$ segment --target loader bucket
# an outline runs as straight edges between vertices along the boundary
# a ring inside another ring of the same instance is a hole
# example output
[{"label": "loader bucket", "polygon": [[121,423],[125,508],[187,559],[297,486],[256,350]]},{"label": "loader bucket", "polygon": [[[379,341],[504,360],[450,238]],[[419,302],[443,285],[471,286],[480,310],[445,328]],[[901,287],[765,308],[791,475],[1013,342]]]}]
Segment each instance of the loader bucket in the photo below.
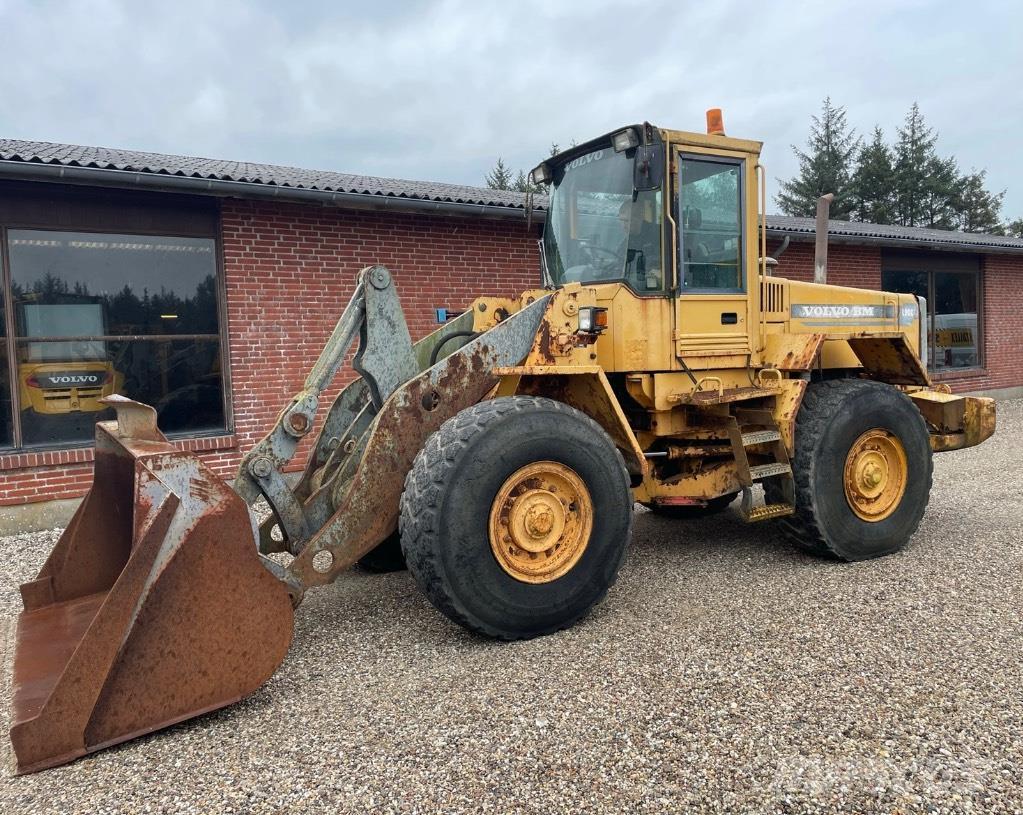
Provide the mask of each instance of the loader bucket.
[{"label": "loader bucket", "polygon": [[157,429],[154,409],[118,396],[103,400],[117,409],[118,420],[97,423],[94,484],[36,579],[21,586],[24,610],[19,616],[14,666],[11,738],[20,774],[47,768],[234,702],[254,691],[271,676],[286,655],[292,635],[293,611],[286,587],[261,564],[246,504],[197,458],[174,448]]}]

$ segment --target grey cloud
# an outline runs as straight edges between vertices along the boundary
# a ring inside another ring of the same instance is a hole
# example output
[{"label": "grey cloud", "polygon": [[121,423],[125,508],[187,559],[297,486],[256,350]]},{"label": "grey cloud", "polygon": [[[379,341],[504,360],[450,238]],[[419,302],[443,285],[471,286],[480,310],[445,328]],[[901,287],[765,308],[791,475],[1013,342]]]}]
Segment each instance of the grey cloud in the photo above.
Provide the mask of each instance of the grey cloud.
[{"label": "grey cloud", "polygon": [[292,3],[182,0],[173,4],[140,4],[123,1],[26,3],[1,0],[4,91],[0,131],[5,136],[251,160],[362,173],[478,184],[498,154],[513,166],[528,168],[545,155],[552,141],[584,140],[628,121],[644,120],[682,129],[702,129],[705,108],[723,106],[729,133],[763,140],[771,183],[795,170],[790,145],[804,142],[809,118],[826,94],[849,109],[849,119],[863,133],[879,123],[891,135],[914,99],[941,134],[940,148],[966,167],[987,167],[992,187],[1008,189],[1006,216],[1023,215],[1023,166],[1015,160],[1015,134],[1023,127],[1023,108],[1017,102],[1023,59],[1015,35],[1022,15],[1011,4],[934,2],[778,3],[462,2]]}]

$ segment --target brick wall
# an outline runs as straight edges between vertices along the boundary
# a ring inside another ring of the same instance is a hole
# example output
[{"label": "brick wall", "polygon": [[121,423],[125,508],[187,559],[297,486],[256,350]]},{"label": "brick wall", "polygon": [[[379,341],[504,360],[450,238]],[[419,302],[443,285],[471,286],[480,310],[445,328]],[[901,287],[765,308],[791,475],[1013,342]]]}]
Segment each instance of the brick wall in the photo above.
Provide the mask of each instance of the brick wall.
[{"label": "brick wall", "polygon": [[[355,275],[365,264],[382,263],[392,270],[414,338],[435,329],[433,308],[465,306],[477,294],[511,294],[538,284],[538,262],[534,237],[520,222],[359,212],[295,204],[255,203],[228,199],[222,204],[222,232],[235,435],[180,442],[182,448],[196,450],[217,473],[230,478],[242,453],[267,431],[288,398],[298,389],[351,293]],[[1023,378],[1023,257],[990,255],[983,264],[985,317],[984,332],[986,370],[948,381],[955,391],[1019,386]],[[92,470],[91,449],[0,455],[0,506],[81,496],[89,486]],[[881,254],[879,248],[837,244],[829,252],[829,281],[841,285],[878,289],[881,277]],[[813,280],[813,243],[792,242],[778,264],[777,275],[800,280]],[[323,401],[327,402],[352,375],[347,369]]]},{"label": "brick wall", "polygon": [[[223,208],[223,234],[236,435],[243,451],[267,432],[283,405],[299,388],[352,292],[355,275],[363,267],[377,262],[391,269],[414,340],[437,328],[434,308],[466,306],[475,296],[513,294],[539,284],[539,264],[535,242],[522,223],[474,219],[372,214],[290,205],[282,206],[230,201]],[[350,368],[343,368],[336,387],[328,393],[327,401],[354,375]],[[226,472],[232,471],[237,459],[228,455],[219,462]]]},{"label": "brick wall", "polygon": [[[874,246],[854,246],[842,244],[834,244],[829,247],[828,262],[828,281],[833,284],[860,288],[879,289],[881,284],[881,249]],[[812,282],[814,269],[814,243],[792,242],[779,259],[775,274],[789,279]],[[773,252],[778,246],[777,242],[769,242],[768,251]]]},{"label": "brick wall", "polygon": [[[229,436],[183,441],[178,446],[196,451],[220,476],[234,475],[240,455],[267,432],[286,401],[296,392],[351,295],[356,274],[364,266],[379,263],[391,269],[415,340],[436,328],[434,308],[464,306],[477,294],[510,295],[540,284],[535,234],[528,232],[524,222],[360,212],[296,204],[257,203],[227,199],[222,204],[222,234],[235,434]],[[0,506],[82,496],[92,480],[92,449],[0,455]],[[321,404],[324,408],[353,374],[345,368]]]}]

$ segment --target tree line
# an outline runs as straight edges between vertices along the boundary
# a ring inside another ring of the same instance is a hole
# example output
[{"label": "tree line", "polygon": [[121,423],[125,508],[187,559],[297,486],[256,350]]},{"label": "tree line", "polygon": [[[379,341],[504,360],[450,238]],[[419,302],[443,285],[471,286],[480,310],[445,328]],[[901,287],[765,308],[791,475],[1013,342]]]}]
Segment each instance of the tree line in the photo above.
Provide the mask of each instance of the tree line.
[{"label": "tree line", "polygon": [[[47,272],[26,287],[13,280],[11,286],[12,300],[19,305],[76,305],[85,303],[100,304],[103,308],[105,327],[104,334],[152,334],[175,333],[187,334],[218,333],[216,280],[213,275],[207,275],[198,282],[194,294],[184,297],[163,288],[156,293],[143,289],[140,297],[127,283],[121,290],[94,294],[90,291],[87,283],[76,281],[72,284],[62,277]],[[174,315],[173,320],[166,319],[161,315]]]},{"label": "tree line", "polygon": [[[534,184],[524,170],[514,170],[506,166],[502,157],[498,157],[496,164],[486,175],[484,180],[487,187],[491,189],[514,191],[533,194],[546,192],[541,186]],[[549,156],[553,156],[562,151],[557,143],[551,143]],[[569,147],[576,147],[574,140]]]},{"label": "tree line", "polygon": [[926,123],[917,103],[912,104],[892,144],[878,125],[865,140],[848,124],[845,109],[825,99],[819,116],[813,116],[805,150],[792,146],[800,166],[796,177],[782,182],[775,202],[785,215],[810,217],[815,215],[817,198],[828,192],[834,193],[830,216],[835,219],[1023,237],[1023,217],[1003,223],[1001,213],[1005,191],[993,192],[987,188],[986,170],[961,171],[954,156],[942,156],[937,150],[938,134]]},{"label": "tree line", "polygon": [[[937,150],[938,134],[926,123],[917,103],[912,105],[892,144],[878,125],[865,140],[848,123],[845,109],[832,103],[830,97],[824,100],[820,116],[813,116],[805,150],[792,146],[800,166],[795,178],[780,181],[781,189],[774,201],[785,215],[813,217],[819,196],[829,192],[835,195],[830,212],[833,219],[1005,235],[1023,238],[1023,217],[1003,222],[1001,211],[1005,193],[988,190],[986,170],[961,171],[954,156],[941,156]],[[500,158],[484,180],[488,188],[529,193],[542,192],[523,171],[510,169]],[[557,144],[551,144],[550,156],[561,151]]]}]

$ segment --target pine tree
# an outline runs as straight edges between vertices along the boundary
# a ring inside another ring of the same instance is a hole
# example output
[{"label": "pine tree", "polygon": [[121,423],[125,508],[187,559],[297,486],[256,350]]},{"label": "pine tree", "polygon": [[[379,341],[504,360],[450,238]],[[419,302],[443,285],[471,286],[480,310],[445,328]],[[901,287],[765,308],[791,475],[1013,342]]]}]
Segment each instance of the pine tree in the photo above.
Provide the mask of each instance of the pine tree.
[{"label": "pine tree", "polygon": [[894,203],[892,151],[885,142],[883,132],[879,126],[875,126],[872,140],[860,148],[851,185],[854,205],[853,213],[857,220],[880,224],[892,223]]},{"label": "pine tree", "polygon": [[513,183],[513,174],[511,170],[507,168],[500,156],[495,166],[485,177],[485,182],[488,188],[499,190],[508,190],[512,189]]},{"label": "pine tree", "polygon": [[859,150],[860,140],[847,124],[845,108],[833,106],[828,96],[823,102],[821,115],[812,117],[811,131],[807,141],[807,152],[791,147],[799,161],[799,175],[793,180],[781,182],[781,191],[774,200],[785,214],[797,216],[812,216],[816,213],[817,199],[830,191],[835,197],[831,205],[831,218],[848,219],[853,212],[854,204],[851,186],[851,165]]},{"label": "pine tree", "polygon": [[1023,217],[1022,217],[1006,223],[1003,228],[1004,235],[1005,234],[1012,237],[1023,239]]},{"label": "pine tree", "polygon": [[[1000,221],[1000,213],[1005,192],[993,193],[987,190],[985,186],[986,170],[974,171],[961,177],[958,182],[955,204],[956,225],[961,231],[994,234],[1001,234],[1013,228],[1012,223],[1003,226]],[[1019,223],[1022,230],[1023,223]]]}]

